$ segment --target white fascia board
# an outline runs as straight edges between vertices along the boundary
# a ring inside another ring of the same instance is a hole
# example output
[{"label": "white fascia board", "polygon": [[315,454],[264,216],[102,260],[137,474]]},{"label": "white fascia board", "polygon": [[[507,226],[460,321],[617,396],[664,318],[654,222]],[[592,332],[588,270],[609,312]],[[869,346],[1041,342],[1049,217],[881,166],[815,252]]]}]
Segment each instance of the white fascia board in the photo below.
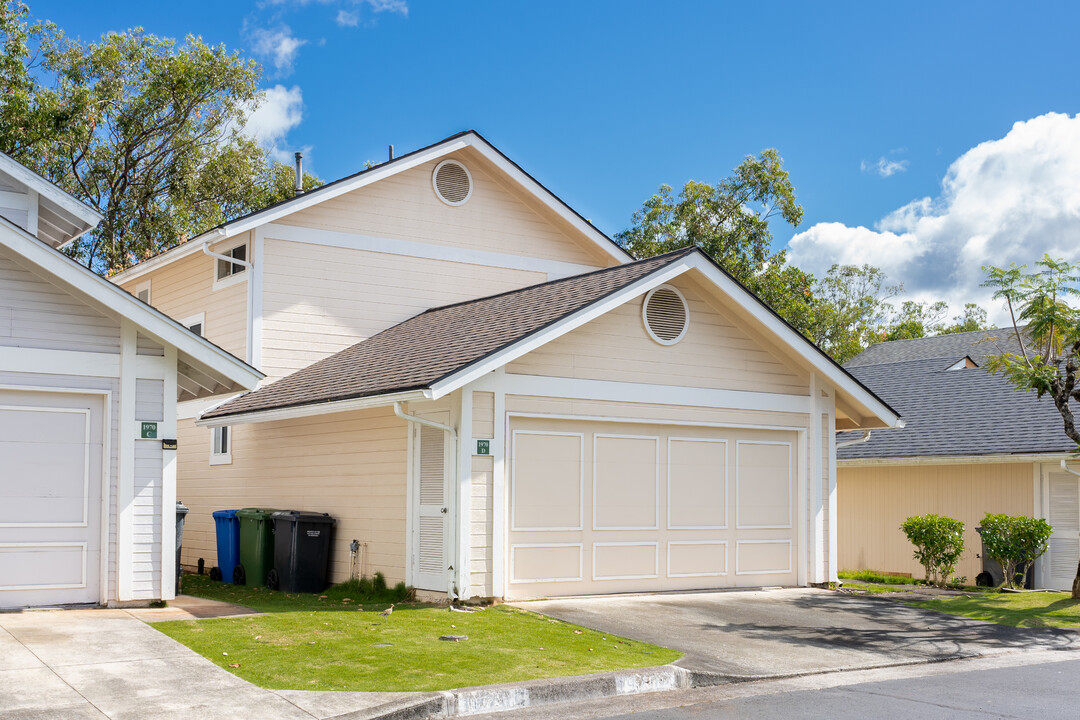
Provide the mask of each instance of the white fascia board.
[{"label": "white fascia board", "polygon": [[900,417],[862,387],[844,370],[830,361],[824,353],[773,313],[763,306],[760,301],[699,253],[688,256],[687,261],[700,271],[737,305],[749,314],[772,334],[777,337],[816,372],[821,374],[831,384],[868,410],[890,428],[897,427],[902,423]]},{"label": "white fascia board", "polygon": [[166,315],[139,300],[130,294],[38,240],[21,228],[0,216],[0,243],[77,291],[120,316],[129,320],[145,333],[163,344],[175,346],[180,353],[245,388],[253,388],[264,375],[242,361],[191,332]]},{"label": "white fascia board", "polygon": [[94,209],[80,201],[51,182],[13,159],[4,153],[0,153],[0,169],[17,181],[53,202],[63,210],[92,228],[102,221],[103,216]]},{"label": "white fascia board", "polygon": [[620,290],[564,318],[539,332],[518,341],[472,365],[466,367],[431,385],[432,399],[438,399],[506,364],[610,311],[615,308],[684,273],[692,267],[691,255],[664,266]]},{"label": "white fascia board", "polygon": [[431,399],[430,392],[423,390],[405,392],[306,405],[245,413],[208,419],[197,419],[195,425],[203,427],[215,427],[276,421],[347,412],[377,407],[391,406],[396,402],[405,402],[427,400]]},{"label": "white fascia board", "polygon": [[211,245],[228,238],[221,228],[215,228],[186,242],[176,246],[152,258],[142,261],[136,265],[112,276],[111,281],[117,285],[142,276],[155,269],[187,256],[201,252],[202,246],[207,244]]},{"label": "white fascia board", "polygon": [[837,466],[842,468],[897,466],[986,464],[1056,462],[1062,459],[1073,461],[1076,456],[1067,451],[1039,454],[1014,454],[934,456],[918,456],[906,457],[838,459]]}]

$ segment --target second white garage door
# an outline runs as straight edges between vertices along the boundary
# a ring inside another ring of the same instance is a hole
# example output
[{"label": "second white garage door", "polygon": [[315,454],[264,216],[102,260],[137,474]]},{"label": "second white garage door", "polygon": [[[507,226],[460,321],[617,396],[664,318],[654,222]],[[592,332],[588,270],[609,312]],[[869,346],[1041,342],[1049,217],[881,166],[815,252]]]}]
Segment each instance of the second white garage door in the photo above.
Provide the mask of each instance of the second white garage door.
[{"label": "second white garage door", "polygon": [[510,598],[796,584],[796,523],[797,433],[791,432],[517,418],[512,422],[509,464],[507,594]]}]

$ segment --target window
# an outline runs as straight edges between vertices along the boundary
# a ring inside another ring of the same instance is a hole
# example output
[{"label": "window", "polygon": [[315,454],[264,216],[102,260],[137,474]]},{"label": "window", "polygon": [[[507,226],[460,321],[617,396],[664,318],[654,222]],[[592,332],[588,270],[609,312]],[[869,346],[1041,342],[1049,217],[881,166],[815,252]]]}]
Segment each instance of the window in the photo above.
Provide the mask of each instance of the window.
[{"label": "window", "polygon": [[185,327],[197,335],[205,338],[205,313],[199,313],[199,314],[180,320],[180,323]]},{"label": "window", "polygon": [[231,464],[232,460],[231,455],[231,435],[229,426],[212,427],[210,465]]},{"label": "window", "polygon": [[[245,265],[218,259],[216,267],[216,280],[222,280],[240,274],[246,270]],[[240,245],[220,253],[218,253],[240,261],[246,261],[246,245]]]},{"label": "window", "polygon": [[148,280],[136,285],[136,295],[138,299],[147,304],[150,304],[151,300],[151,282]]}]

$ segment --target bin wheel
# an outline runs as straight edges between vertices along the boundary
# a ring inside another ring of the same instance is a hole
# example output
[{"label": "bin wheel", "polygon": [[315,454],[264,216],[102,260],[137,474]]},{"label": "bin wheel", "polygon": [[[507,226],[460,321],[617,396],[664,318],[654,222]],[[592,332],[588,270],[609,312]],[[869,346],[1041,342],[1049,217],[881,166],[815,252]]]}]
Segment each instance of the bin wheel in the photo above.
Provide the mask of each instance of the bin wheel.
[{"label": "bin wheel", "polygon": [[211,568],[209,575],[210,579],[218,582],[222,581],[223,577],[222,573],[219,567],[215,566]]},{"label": "bin wheel", "polygon": [[246,573],[244,567],[238,564],[234,567],[232,580],[234,585],[246,585]]},{"label": "bin wheel", "polygon": [[267,578],[267,587],[271,590],[278,590],[280,586],[280,580],[278,572],[275,567],[269,571]]},{"label": "bin wheel", "polygon": [[994,583],[992,575],[988,572],[985,571],[976,576],[976,585],[982,587],[991,587]]}]

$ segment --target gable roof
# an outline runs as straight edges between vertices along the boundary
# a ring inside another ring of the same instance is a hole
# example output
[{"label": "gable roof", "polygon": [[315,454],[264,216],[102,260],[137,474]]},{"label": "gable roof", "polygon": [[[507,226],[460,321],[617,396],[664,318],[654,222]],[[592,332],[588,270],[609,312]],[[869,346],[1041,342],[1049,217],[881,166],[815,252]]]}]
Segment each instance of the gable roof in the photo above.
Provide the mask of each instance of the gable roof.
[{"label": "gable roof", "polygon": [[114,282],[125,282],[165,263],[199,251],[201,244],[218,242],[249,231],[254,228],[400,173],[465,148],[471,148],[478,152],[518,185],[592,241],[597,248],[620,263],[633,259],[624,249],[493,145],[475,130],[467,130],[380,164],[328,183],[314,189],[229,221],[118,274],[113,278]]},{"label": "gable roof", "polygon": [[195,334],[174,320],[29,234],[26,230],[0,216],[0,245],[31,265],[41,270],[52,280],[78,297],[87,298],[100,309],[131,321],[144,334],[165,345],[176,347],[178,352],[179,399],[189,399],[253,388],[264,375],[254,368],[202,337]]},{"label": "gable roof", "polygon": [[1017,391],[1005,378],[988,373],[984,367],[948,369],[968,356],[982,367],[988,354],[1017,350],[1012,328],[991,330],[885,343],[872,346],[847,364],[848,371],[903,413],[906,424],[904,430],[874,430],[869,441],[838,449],[838,460],[914,457],[1057,453],[1075,451],[1075,445],[1062,433],[1062,420],[1050,398],[1038,399],[1034,393]]},{"label": "gable roof", "polygon": [[767,328],[779,333],[792,349],[835,383],[879,421],[889,426],[899,422],[899,415],[847,373],[705,255],[699,248],[689,247],[651,258],[556,280],[500,294],[429,310],[250,394],[235,399],[201,415],[200,424],[224,424],[246,415],[253,421],[271,419],[276,411],[305,406],[322,406],[321,412],[334,411],[335,403],[416,393],[417,397],[438,398],[545,343],[691,269],[700,270],[737,301],[754,310]]},{"label": "gable roof", "polygon": [[28,203],[34,192],[37,196],[38,208],[38,226],[36,234],[42,241],[54,247],[69,243],[95,227],[104,218],[98,211],[69,194],[47,179],[26,167],[6,154],[0,151],[0,177],[5,177],[29,191],[27,198]]}]

